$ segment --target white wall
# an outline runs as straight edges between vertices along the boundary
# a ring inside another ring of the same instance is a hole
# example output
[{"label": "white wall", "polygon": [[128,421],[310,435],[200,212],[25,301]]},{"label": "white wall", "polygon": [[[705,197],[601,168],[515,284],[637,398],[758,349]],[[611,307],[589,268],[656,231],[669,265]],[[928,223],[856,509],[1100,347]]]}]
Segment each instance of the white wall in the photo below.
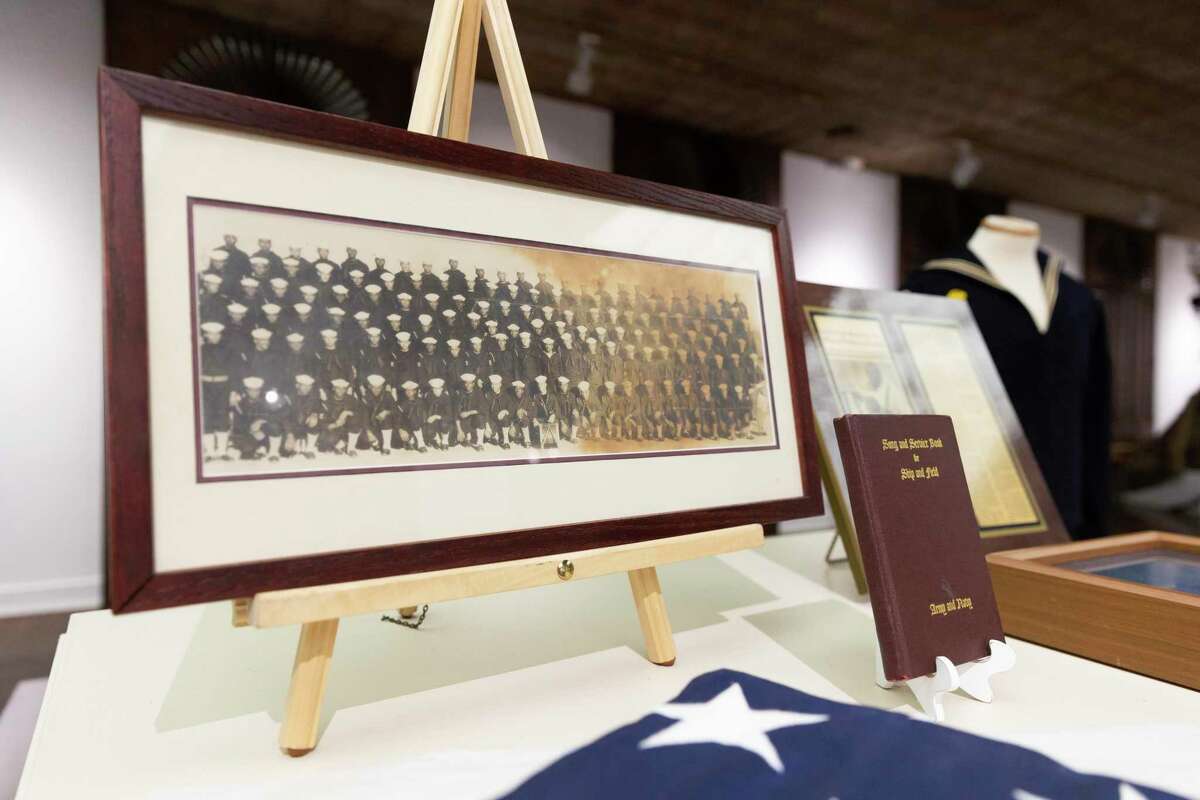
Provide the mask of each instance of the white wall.
[{"label": "white wall", "polygon": [[801,280],[861,288],[896,289],[898,276],[899,198],[898,176],[865,170],[855,171],[813,157],[787,151],[782,156],[781,197],[789,219],[796,276]]},{"label": "white wall", "polygon": [[1082,281],[1083,277],[1084,239],[1084,217],[1080,214],[1022,201],[1011,201],[1008,206],[1008,214],[1033,221],[1038,223],[1041,229],[1041,245],[1048,250],[1063,257],[1065,272],[1075,278]]},{"label": "white wall", "polygon": [[1200,246],[1198,242],[1171,236],[1159,236],[1155,307],[1153,430],[1160,433],[1172,422],[1188,400],[1200,387],[1200,314],[1191,306],[1191,298],[1200,293],[1200,286],[1189,268],[1189,249]]},{"label": "white wall", "polygon": [[99,604],[102,568],[102,380],[100,216],[95,85],[103,51],[102,4],[100,0],[5,0],[0,3],[0,240],[4,246],[5,308],[0,319],[0,469],[0,616]]},{"label": "white wall", "polygon": [[[610,110],[584,104],[535,94],[534,103],[549,157],[554,160],[611,172],[612,159],[613,116]],[[470,141],[475,144],[514,151],[513,140],[499,89],[495,83],[481,81],[476,84],[472,107]]]}]

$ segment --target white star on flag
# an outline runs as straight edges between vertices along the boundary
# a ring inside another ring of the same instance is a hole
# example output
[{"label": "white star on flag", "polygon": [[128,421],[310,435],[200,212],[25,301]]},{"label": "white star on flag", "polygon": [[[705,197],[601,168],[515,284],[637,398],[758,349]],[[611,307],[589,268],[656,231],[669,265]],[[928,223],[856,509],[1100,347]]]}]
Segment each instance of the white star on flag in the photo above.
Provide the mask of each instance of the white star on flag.
[{"label": "white star on flag", "polygon": [[827,715],[802,713],[780,710],[752,709],[748,704],[740,684],[734,683],[709,701],[702,703],[670,703],[654,709],[653,713],[677,720],[674,724],[639,742],[639,749],[686,744],[712,743],[741,748],[759,756],[777,773],[784,773],[784,767],[778,752],[767,736],[768,732],[792,726],[817,724],[829,720]]}]

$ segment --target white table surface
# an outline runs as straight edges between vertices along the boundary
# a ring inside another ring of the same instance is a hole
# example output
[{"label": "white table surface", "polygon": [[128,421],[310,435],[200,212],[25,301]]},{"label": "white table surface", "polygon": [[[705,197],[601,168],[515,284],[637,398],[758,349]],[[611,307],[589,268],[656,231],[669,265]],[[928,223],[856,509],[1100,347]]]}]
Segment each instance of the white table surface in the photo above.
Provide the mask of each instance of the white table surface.
[{"label": "white table surface", "polygon": [[[116,617],[105,611],[75,614],[61,639],[17,798],[365,797],[487,798],[500,794],[563,754],[647,713],[698,675],[720,667],[741,670],[827,698],[911,711],[908,689],[885,691],[874,687],[870,607],[855,595],[848,568],[822,563],[829,532],[774,537],[762,549],[665,567],[659,571],[676,634],[677,664],[667,669],[646,662],[626,578],[618,575],[434,606],[423,629],[415,632],[379,622],[374,615],[343,620],[330,676],[320,743],[314,752],[298,760],[281,755],[276,740],[298,629],[233,629],[228,602]],[[945,702],[947,725],[1034,748],[1078,770],[1108,774],[1190,796],[1200,796],[1200,693],[1009,638],[1019,658],[1015,670],[995,679],[997,698],[990,706],[953,694]]]}]

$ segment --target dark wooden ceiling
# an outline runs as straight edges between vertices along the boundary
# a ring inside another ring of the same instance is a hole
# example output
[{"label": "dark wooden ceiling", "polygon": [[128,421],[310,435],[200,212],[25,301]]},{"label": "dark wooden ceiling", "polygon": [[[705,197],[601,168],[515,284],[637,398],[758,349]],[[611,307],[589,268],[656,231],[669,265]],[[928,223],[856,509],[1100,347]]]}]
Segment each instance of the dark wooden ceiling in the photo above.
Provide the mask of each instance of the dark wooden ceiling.
[{"label": "dark wooden ceiling", "polygon": [[[961,139],[971,142],[983,165],[973,187],[1134,223],[1147,201],[1161,205],[1161,228],[1200,236],[1200,3],[1190,0],[1133,3],[1123,0],[679,0],[509,0],[530,81],[536,91],[567,97],[566,78],[576,61],[579,33],[599,35],[593,89],[586,101],[623,111],[658,117],[835,159],[859,156],[873,169],[947,177]],[[296,37],[382,51],[399,60],[419,61],[432,3],[424,0],[168,0]],[[480,57],[481,71],[491,72],[490,60]]]}]

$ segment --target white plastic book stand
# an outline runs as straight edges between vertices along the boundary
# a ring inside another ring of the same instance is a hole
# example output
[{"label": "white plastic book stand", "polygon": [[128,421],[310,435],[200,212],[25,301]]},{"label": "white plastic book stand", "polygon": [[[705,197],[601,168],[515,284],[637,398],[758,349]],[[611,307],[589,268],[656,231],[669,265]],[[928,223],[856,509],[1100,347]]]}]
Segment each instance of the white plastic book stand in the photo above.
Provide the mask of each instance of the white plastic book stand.
[{"label": "white plastic book stand", "polygon": [[1016,658],[1015,651],[1005,643],[994,639],[989,641],[990,656],[956,667],[946,656],[937,656],[935,673],[902,681],[890,681],[885,677],[880,649],[876,642],[875,655],[876,684],[882,688],[889,689],[905,683],[914,695],[923,713],[937,723],[945,720],[942,695],[960,688],[969,696],[982,702],[991,702],[994,696],[990,683],[991,676],[1010,670],[1015,664]]}]

